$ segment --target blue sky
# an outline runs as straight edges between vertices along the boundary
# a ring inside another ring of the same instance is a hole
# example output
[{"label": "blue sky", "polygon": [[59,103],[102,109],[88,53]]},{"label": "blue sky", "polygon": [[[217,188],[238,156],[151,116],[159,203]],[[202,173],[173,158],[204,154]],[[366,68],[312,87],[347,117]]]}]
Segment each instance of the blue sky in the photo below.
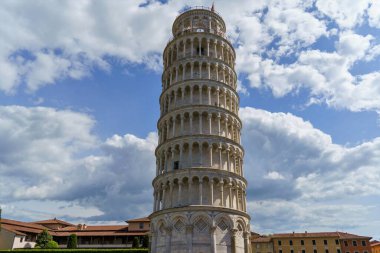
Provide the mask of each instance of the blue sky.
[{"label": "blue sky", "polygon": [[[151,213],[152,199],[151,183],[155,169],[154,150],[157,142],[156,123],[159,116],[158,98],[161,90],[162,52],[171,34],[171,25],[180,10],[187,5],[211,5],[211,1],[127,1],[32,1],[2,1],[0,11],[0,199],[4,217],[23,220],[33,220],[59,217],[74,222],[101,223],[115,223]],[[228,33],[237,53],[236,68],[239,77],[240,113],[243,123],[244,166],[248,183],[248,209],[252,219],[252,230],[263,233],[298,231],[332,231],[341,230],[380,238],[378,228],[380,224],[380,120],[380,4],[374,0],[348,1],[309,0],[237,1],[218,0],[214,3],[226,22]]]}]

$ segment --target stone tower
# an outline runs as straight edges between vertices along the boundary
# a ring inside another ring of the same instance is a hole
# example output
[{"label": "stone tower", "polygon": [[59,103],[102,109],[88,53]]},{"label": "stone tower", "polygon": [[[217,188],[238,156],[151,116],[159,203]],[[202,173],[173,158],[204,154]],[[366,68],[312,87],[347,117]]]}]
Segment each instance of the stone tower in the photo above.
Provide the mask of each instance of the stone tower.
[{"label": "stone tower", "polygon": [[250,218],[246,211],[246,190],[247,182],[243,175],[242,163],[244,151],[241,145],[240,135],[242,124],[238,116],[239,104],[239,97],[236,91],[237,76],[234,70],[235,56],[234,48],[225,36],[226,28],[223,18],[212,8],[196,7],[187,10],[176,18],[172,27],[173,38],[169,41],[163,53],[164,70],[162,76],[162,92],[160,99],[161,116],[158,121],[159,143],[155,152],[157,164],[156,176],[152,182],[154,189],[154,203],[153,212],[150,216],[151,222],[151,253],[248,253],[250,245]]}]

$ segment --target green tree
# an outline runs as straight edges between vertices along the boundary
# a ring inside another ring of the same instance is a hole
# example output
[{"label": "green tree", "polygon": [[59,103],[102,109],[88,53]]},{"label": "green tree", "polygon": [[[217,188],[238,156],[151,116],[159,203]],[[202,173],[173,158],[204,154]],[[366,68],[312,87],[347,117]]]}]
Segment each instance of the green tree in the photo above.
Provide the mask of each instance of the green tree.
[{"label": "green tree", "polygon": [[142,241],[142,248],[148,248],[149,246],[149,239],[148,235],[144,235],[146,236],[143,236]]},{"label": "green tree", "polygon": [[138,237],[134,237],[132,243],[132,248],[139,248],[140,243],[139,242],[139,238]]},{"label": "green tree", "polygon": [[57,249],[59,247],[57,242],[53,241],[55,240],[51,240],[46,244],[45,249]]},{"label": "green tree", "polygon": [[73,249],[77,248],[77,235],[75,234],[71,234],[68,239],[67,248]]},{"label": "green tree", "polygon": [[41,248],[46,248],[46,244],[47,245],[49,241],[52,241],[52,237],[46,229],[45,229],[37,236],[36,245],[39,246]]}]

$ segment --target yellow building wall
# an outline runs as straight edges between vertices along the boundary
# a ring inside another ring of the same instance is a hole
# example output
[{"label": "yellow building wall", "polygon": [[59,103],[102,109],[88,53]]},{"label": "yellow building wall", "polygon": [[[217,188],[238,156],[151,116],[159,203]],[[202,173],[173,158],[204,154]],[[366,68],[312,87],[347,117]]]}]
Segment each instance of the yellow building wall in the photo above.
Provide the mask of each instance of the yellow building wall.
[{"label": "yellow building wall", "polygon": [[143,223],[143,228],[140,228],[140,223],[141,222],[138,222],[132,222],[127,225],[129,226],[128,229],[130,231],[143,231],[150,230],[150,226],[149,228],[150,223],[148,222],[142,222],[141,223]]},{"label": "yellow building wall", "polygon": [[[328,250],[328,253],[341,253],[341,249],[338,238],[325,238],[321,237],[317,238],[303,237],[305,238],[298,237],[296,238],[273,238],[274,249],[274,253],[280,253],[280,250],[282,250],[282,253],[292,253],[291,250],[293,250],[293,253],[303,253],[302,250],[306,253],[314,253],[314,249],[318,251],[315,253],[327,253],[326,250]],[[304,240],[304,245],[301,245],[301,240]],[[324,245],[324,240],[327,240],[327,245]],[[294,245],[290,245],[290,241],[291,239]],[[280,240],[281,241],[281,245],[277,242]],[[315,245],[313,245],[313,240],[315,240]],[[338,240],[338,244],[336,244],[336,240]],[[338,248],[340,251],[338,252]]]},{"label": "yellow building wall", "polygon": [[375,245],[377,246],[371,246],[372,252],[373,253],[380,253],[380,245]]},{"label": "yellow building wall", "polygon": [[251,243],[252,253],[273,253],[273,243],[271,242],[253,242]]}]

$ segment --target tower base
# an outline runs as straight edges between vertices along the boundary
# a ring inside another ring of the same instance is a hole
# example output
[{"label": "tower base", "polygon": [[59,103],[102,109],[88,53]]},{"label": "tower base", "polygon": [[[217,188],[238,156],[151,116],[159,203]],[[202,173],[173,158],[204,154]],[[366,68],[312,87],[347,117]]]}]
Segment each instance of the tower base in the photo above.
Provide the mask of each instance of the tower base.
[{"label": "tower base", "polygon": [[246,213],[227,208],[198,206],[187,206],[183,207],[167,209],[153,213],[150,217],[151,223],[151,253],[245,253],[250,253],[250,240],[249,217]]}]

